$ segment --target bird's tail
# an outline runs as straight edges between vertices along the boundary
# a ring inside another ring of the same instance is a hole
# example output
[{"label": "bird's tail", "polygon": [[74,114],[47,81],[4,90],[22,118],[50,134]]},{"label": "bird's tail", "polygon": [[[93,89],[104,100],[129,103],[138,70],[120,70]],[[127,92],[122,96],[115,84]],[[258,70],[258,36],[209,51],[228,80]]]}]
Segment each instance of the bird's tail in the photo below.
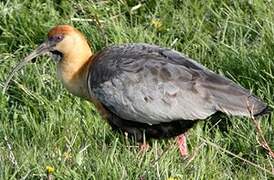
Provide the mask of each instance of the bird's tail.
[{"label": "bird's tail", "polygon": [[256,114],[254,114],[254,117],[264,116],[263,115],[269,114],[274,110],[269,106],[265,106],[267,107],[260,112]]},{"label": "bird's tail", "polygon": [[249,91],[238,85],[230,81],[230,83],[225,85],[226,86],[218,86],[214,88],[211,89],[211,93],[215,106],[216,110],[217,110],[230,115],[241,116],[245,116],[249,117],[254,116],[261,116],[261,115],[270,113],[272,110],[269,106],[260,99],[257,97],[253,95]]},{"label": "bird's tail", "polygon": [[241,94],[243,91],[237,95],[233,94],[219,95],[223,97],[221,99],[218,94],[219,93],[215,94],[215,103],[217,104],[216,108],[217,110],[227,114],[239,116],[245,116],[250,117],[254,116],[255,117],[262,116],[262,115],[270,113],[272,110],[268,105],[255,96],[248,94],[244,94],[246,93]]},{"label": "bird's tail", "polygon": [[259,116],[271,112],[271,108],[264,102],[259,98],[254,95],[248,90],[244,88],[230,80],[213,73],[206,73],[207,76],[202,79],[200,83],[201,91],[202,92],[210,97],[209,98],[214,105],[215,110],[222,112],[229,115],[240,116],[248,116],[246,117]]}]

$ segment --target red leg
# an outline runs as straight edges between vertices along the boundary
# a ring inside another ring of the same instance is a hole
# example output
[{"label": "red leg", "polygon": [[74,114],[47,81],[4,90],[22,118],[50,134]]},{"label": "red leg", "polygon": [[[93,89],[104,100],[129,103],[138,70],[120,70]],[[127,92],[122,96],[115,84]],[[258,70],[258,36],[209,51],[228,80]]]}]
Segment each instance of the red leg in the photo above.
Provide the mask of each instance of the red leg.
[{"label": "red leg", "polygon": [[141,143],[139,144],[140,152],[145,152],[149,150],[150,146],[149,144],[145,143]]},{"label": "red leg", "polygon": [[184,157],[186,157],[188,154],[186,139],[186,133],[182,134],[177,137],[177,142],[181,156]]},{"label": "red leg", "polygon": [[148,143],[146,142],[146,138],[144,134],[143,137],[143,142],[139,144],[140,152],[144,152],[148,151],[150,147]]}]

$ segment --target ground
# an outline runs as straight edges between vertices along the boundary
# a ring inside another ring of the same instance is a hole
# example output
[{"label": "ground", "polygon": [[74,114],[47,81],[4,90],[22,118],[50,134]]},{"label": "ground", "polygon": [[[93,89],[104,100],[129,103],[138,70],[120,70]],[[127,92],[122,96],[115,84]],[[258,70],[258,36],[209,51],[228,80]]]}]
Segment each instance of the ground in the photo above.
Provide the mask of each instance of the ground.
[{"label": "ground", "polygon": [[[199,122],[188,134],[190,157],[182,159],[179,155],[175,139],[151,141],[151,148],[145,153],[140,153],[136,144],[122,135],[112,132],[109,126],[98,114],[92,104],[73,96],[67,92],[56,77],[55,63],[47,57],[38,58],[37,63],[29,65],[15,75],[6,94],[0,94],[0,179],[38,179],[45,178],[48,170],[57,179],[194,179],[270,179],[274,177],[273,172],[274,161],[268,155],[257,143],[255,129],[249,118],[230,117],[221,124],[216,126],[208,120]],[[139,1],[127,0],[92,1],[80,0],[76,1],[24,0],[0,1],[0,90],[12,67],[44,40],[49,29],[58,24],[71,24],[83,32],[87,37],[94,52],[112,44],[135,42],[151,43],[175,49],[196,60],[216,72],[222,74],[249,89],[273,107],[274,77],[274,2],[256,0],[250,1],[210,0],[206,2],[189,0],[155,0]],[[262,117],[260,121],[264,135],[272,148],[274,148],[274,134],[273,117]]]}]

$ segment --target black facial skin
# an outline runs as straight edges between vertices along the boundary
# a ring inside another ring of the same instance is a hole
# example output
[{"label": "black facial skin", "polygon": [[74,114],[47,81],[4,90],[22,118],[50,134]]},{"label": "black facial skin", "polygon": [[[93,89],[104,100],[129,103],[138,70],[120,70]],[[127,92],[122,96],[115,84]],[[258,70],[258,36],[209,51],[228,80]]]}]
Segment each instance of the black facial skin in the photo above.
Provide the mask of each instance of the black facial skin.
[{"label": "black facial skin", "polygon": [[[49,37],[48,38],[48,42],[52,44],[56,44],[61,41],[63,40],[64,36],[63,34],[58,34],[60,35],[56,35]],[[63,58],[63,54],[60,52],[56,50],[50,51],[51,55],[52,53],[52,58],[56,61],[58,62],[59,61]],[[36,58],[35,58],[30,61],[33,63],[37,62],[36,61]]]},{"label": "black facial skin", "polygon": [[56,50],[55,51],[51,51],[52,55],[52,58],[57,62],[58,62],[63,59],[63,54],[60,52]]},{"label": "black facial skin", "polygon": [[[63,40],[64,36],[65,35],[60,34],[59,35],[55,35],[48,38],[48,41],[51,43],[57,44],[59,42]],[[54,51],[50,51],[52,55],[52,58],[57,62],[59,61],[63,58],[63,54],[60,52],[56,50],[52,50]]]}]

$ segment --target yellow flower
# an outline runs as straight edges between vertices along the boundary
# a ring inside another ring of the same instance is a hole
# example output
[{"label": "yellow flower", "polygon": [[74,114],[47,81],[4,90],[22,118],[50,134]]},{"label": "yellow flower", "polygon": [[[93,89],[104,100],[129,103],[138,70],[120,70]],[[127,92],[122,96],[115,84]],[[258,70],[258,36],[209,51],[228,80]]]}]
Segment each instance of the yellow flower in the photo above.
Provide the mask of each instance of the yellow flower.
[{"label": "yellow flower", "polygon": [[161,28],[163,24],[162,23],[159,19],[155,19],[155,18],[151,20],[151,25],[153,25],[155,29],[156,28],[157,30],[161,29]]},{"label": "yellow flower", "polygon": [[54,167],[50,166],[46,166],[47,173],[50,174],[54,172]]},{"label": "yellow flower", "polygon": [[64,152],[63,157],[64,155],[64,160],[69,160],[73,157],[72,156],[70,152]]}]

